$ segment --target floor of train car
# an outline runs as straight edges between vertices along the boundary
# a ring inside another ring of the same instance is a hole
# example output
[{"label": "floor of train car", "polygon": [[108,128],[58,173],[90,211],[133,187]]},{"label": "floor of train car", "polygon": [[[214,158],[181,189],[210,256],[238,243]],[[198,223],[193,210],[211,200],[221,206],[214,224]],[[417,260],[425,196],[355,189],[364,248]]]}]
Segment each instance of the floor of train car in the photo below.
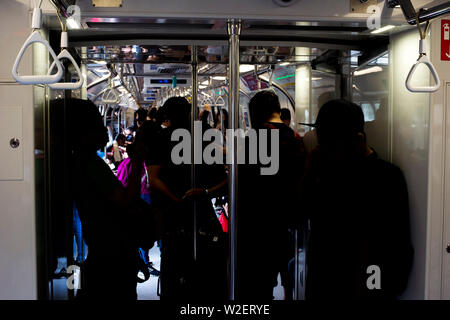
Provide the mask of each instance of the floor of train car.
[{"label": "floor of train car", "polygon": [[[152,275],[146,282],[137,285],[138,300],[159,300],[159,296],[156,294],[157,290],[157,286],[158,278]],[[157,270],[160,270],[160,253],[159,248],[155,245],[149,252],[149,258]],[[284,296],[284,291],[281,285],[281,279],[279,274],[278,279],[278,286],[274,288],[274,300],[283,300]],[[142,273],[140,276],[142,277]]]},{"label": "floor of train car", "polygon": [[[137,288],[138,300],[158,300],[160,299],[157,293],[157,289],[158,277],[154,276],[150,276],[150,278],[146,282],[137,284]],[[65,300],[69,299],[67,288],[67,278],[62,278],[58,279],[53,279],[53,295],[55,300]],[[158,247],[155,242],[155,244],[149,252],[149,258],[152,263],[157,270],[160,270],[160,252]],[[281,285],[281,280],[279,275],[278,277],[278,286],[274,288],[274,300],[283,300],[284,296],[284,291]],[[77,277],[75,277],[75,288],[77,285]],[[141,279],[143,276],[141,273],[140,275]]]}]

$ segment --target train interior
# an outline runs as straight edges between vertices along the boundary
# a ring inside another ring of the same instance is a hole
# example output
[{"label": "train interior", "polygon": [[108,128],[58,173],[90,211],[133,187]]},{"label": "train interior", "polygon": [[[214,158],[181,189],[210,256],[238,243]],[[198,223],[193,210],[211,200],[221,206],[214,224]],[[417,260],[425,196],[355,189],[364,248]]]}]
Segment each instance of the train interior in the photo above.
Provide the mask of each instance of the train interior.
[{"label": "train interior", "polygon": [[[44,1],[41,34],[59,54],[61,29],[67,28],[69,52],[80,69],[69,63],[64,65],[64,82],[77,83],[82,77],[84,84],[78,89],[53,89],[45,85],[30,85],[26,94],[21,94],[21,87],[8,80],[0,84],[0,92],[8,97],[6,104],[23,106],[19,133],[24,141],[21,162],[27,170],[19,172],[19,178],[0,177],[0,197],[19,209],[5,209],[5,221],[0,228],[0,251],[4,248],[3,236],[15,234],[18,251],[31,250],[29,257],[21,258],[20,252],[9,252],[11,259],[21,259],[22,278],[8,277],[14,268],[1,256],[0,282],[14,297],[59,300],[70,300],[77,296],[80,268],[89,250],[78,237],[81,230],[75,230],[73,216],[74,208],[65,190],[70,190],[66,161],[53,148],[51,100],[69,98],[89,99],[97,106],[111,137],[115,137],[133,125],[136,109],[162,106],[169,97],[181,96],[197,103],[197,114],[209,110],[208,123],[213,127],[220,125],[220,114],[225,110],[231,114],[230,65],[237,58],[239,65],[239,99],[239,127],[245,131],[251,127],[248,106],[250,99],[260,90],[273,90],[279,98],[282,109],[288,109],[292,115],[290,127],[303,136],[310,130],[322,105],[331,99],[346,98],[360,105],[363,111],[368,142],[381,158],[400,167],[406,177],[410,201],[411,228],[415,252],[413,269],[403,299],[450,298],[449,258],[443,253],[450,236],[449,230],[450,216],[444,209],[446,201],[444,190],[446,176],[445,129],[449,67],[441,60],[439,51],[442,17],[435,18],[424,40],[430,51],[428,56],[438,72],[443,87],[434,93],[412,93],[405,86],[405,78],[419,55],[419,33],[416,26],[406,21],[399,4],[390,5],[388,1],[325,1],[325,13],[303,0],[292,6],[302,12],[298,19],[290,15],[288,7],[277,7],[270,1],[260,10],[252,11],[258,0],[240,8],[237,1],[235,9],[223,9],[223,13],[213,15],[203,1],[196,1],[184,14],[161,2],[150,4],[124,0],[122,6],[115,6],[115,1],[107,1],[105,7],[93,6],[94,1]],[[9,41],[6,57],[8,73],[28,31],[33,1],[12,1],[7,5],[11,16],[0,22],[4,31],[9,23],[19,40],[2,39],[2,45]],[[295,280],[292,297],[296,300],[304,300],[306,269],[304,239],[307,229],[290,231]],[[45,75],[53,60],[44,45],[36,44],[24,58],[18,73]],[[160,281],[157,271],[137,286],[138,300],[159,300]],[[239,18],[239,57],[230,57],[229,16]],[[411,86],[434,86],[435,81],[426,66],[420,65],[414,74]],[[367,20],[371,13],[366,10],[371,3],[382,9],[381,29],[369,29]],[[160,250],[156,242],[148,256],[156,271],[160,269]],[[69,5],[77,5],[82,11],[79,25],[70,21]],[[429,8],[446,1],[416,1],[415,8]],[[115,172],[118,168],[110,161],[112,150],[105,148],[100,154]],[[280,284],[274,288],[274,300],[284,300],[286,294]],[[11,196],[11,192],[33,194],[32,202]],[[2,168],[2,176],[14,172],[14,163],[8,163],[9,168]],[[213,200],[211,204],[219,217],[224,208]],[[33,215],[17,214],[17,210],[26,211],[27,206],[32,208]],[[24,239],[17,240],[26,230],[33,232]],[[32,283],[21,288],[13,283]],[[0,299],[9,295],[1,290]],[[73,281],[74,287],[67,286],[68,281]],[[265,258],[270,263],[271,252]],[[10,222],[9,230],[3,228]]]}]

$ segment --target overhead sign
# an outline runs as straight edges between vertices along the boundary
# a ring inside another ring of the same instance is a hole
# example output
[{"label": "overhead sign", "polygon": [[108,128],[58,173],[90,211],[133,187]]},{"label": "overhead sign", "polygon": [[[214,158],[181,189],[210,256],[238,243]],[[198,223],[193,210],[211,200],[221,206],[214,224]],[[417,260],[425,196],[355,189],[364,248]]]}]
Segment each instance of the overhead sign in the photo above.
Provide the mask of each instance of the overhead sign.
[{"label": "overhead sign", "polygon": [[446,61],[450,61],[450,20],[442,20],[441,23],[441,60]]},{"label": "overhead sign", "polygon": [[[251,90],[249,91],[254,91],[258,90],[258,81],[254,75],[253,74],[249,74],[249,75],[243,77],[243,79],[247,85],[247,87]],[[265,89],[268,88],[268,84],[262,81],[260,82],[261,88],[261,89]]]},{"label": "overhead sign", "polygon": [[122,0],[92,0],[92,5],[95,7],[122,7]]}]

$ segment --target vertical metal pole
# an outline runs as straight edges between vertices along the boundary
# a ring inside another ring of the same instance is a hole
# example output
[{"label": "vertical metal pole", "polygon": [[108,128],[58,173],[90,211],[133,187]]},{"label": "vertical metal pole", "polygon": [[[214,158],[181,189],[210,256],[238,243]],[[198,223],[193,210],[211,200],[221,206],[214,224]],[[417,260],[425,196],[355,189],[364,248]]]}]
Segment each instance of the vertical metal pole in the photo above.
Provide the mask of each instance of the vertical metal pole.
[{"label": "vertical metal pole", "polygon": [[[195,121],[197,120],[198,116],[198,94],[197,96],[198,88],[198,63],[197,46],[192,44],[191,51],[191,55],[192,81],[192,99],[191,122],[191,180],[192,188],[196,188],[197,184],[196,177],[196,168],[194,159],[195,151],[195,144],[196,138],[194,134]],[[198,230],[197,207],[195,200],[193,204],[193,209],[194,237],[193,241],[194,251],[194,260],[197,261],[198,235],[197,236]]]},{"label": "vertical metal pole", "polygon": [[[220,121],[220,126],[222,134],[222,137],[225,137],[226,133],[226,128],[224,126],[225,122],[224,121],[224,115],[222,107],[219,107]],[[223,142],[225,142],[224,140]],[[225,146],[224,144],[223,146]]]},{"label": "vertical metal pole", "polygon": [[[84,80],[83,83],[81,90],[81,99],[87,100],[87,67],[85,63],[81,63],[81,71],[83,79]],[[87,58],[87,47],[82,47],[81,50],[81,54],[83,59]]]},{"label": "vertical metal pole", "polygon": [[[227,23],[228,27],[229,43],[229,111],[230,129],[234,133],[239,127],[239,92],[240,86],[239,63],[239,38],[241,30],[241,20],[230,19]],[[238,188],[237,143],[235,135],[233,134],[227,152],[231,152],[231,156],[232,162],[231,166],[229,184],[230,206],[230,250],[229,254],[230,258],[229,274],[230,278],[230,299],[234,301],[236,294],[236,269],[237,231],[237,200]]]},{"label": "vertical metal pole", "polygon": [[118,134],[122,133],[121,132],[121,111],[122,107],[120,105],[117,113],[118,130]]},{"label": "vertical metal pole", "polygon": [[[104,125],[107,130],[107,114],[110,108],[110,105],[106,105],[108,106],[103,110],[105,110],[104,113]],[[107,146],[105,146],[104,149],[104,156],[106,160],[107,150]],[[109,130],[108,132],[108,139],[109,137]],[[108,141],[109,143],[109,140]]]},{"label": "vertical metal pole", "polygon": [[294,265],[295,273],[294,282],[294,293],[293,300],[298,300],[298,293],[299,287],[298,289],[299,279],[299,268],[298,249],[298,230],[296,227],[294,230],[294,242],[295,240],[294,247],[295,251],[294,256],[295,261]]}]

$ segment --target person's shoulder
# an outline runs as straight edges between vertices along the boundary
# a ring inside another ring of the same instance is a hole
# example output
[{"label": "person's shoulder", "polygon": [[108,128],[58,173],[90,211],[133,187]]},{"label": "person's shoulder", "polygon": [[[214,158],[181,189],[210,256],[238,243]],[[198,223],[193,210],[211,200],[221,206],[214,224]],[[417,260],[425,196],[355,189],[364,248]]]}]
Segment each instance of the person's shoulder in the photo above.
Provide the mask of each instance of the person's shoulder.
[{"label": "person's shoulder", "polygon": [[[264,128],[266,129],[270,129],[274,130],[276,129],[280,131],[280,135],[286,137],[295,137],[296,132],[290,127],[285,124],[285,123],[272,122],[268,122],[264,124]],[[300,137],[300,135],[297,136]]]},{"label": "person's shoulder", "polygon": [[158,130],[155,135],[156,139],[160,139],[161,142],[165,143],[170,142],[173,131],[172,129],[168,128],[162,128]]},{"label": "person's shoulder", "polygon": [[399,167],[394,164],[382,159],[377,156],[376,157],[376,158],[373,163],[374,163],[377,169],[378,173],[382,174],[385,176],[393,178],[399,178],[404,179],[404,176],[402,171]]}]

